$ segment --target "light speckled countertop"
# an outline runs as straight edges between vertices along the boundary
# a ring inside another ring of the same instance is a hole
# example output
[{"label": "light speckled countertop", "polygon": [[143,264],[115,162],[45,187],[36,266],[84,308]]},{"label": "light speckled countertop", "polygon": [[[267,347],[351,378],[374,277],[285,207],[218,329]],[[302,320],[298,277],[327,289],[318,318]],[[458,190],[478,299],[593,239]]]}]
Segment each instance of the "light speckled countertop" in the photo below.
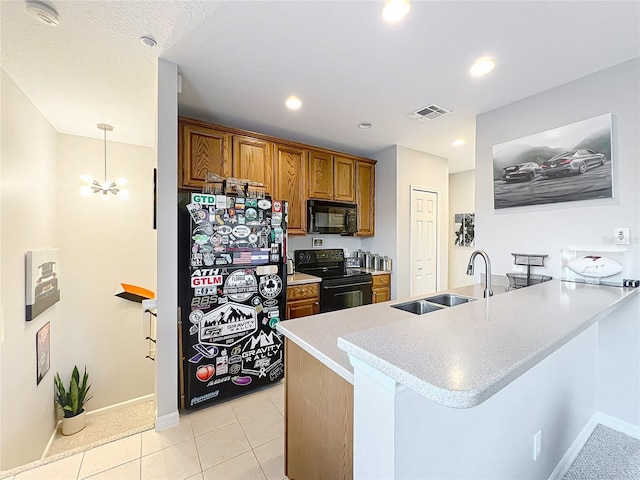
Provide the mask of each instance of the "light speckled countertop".
[{"label": "light speckled countertop", "polygon": [[[347,356],[347,352],[435,402],[449,407],[468,408],[481,403],[590,326],[619,306],[623,301],[638,293],[637,289],[629,289],[553,281],[482,299],[483,286],[477,285],[447,291],[478,298],[480,300],[422,315],[415,315],[389,306],[409,300],[386,302],[278,323],[278,330],[352,384],[353,370]],[[504,287],[495,287],[494,292],[504,291]]]},{"label": "light speckled countertop", "polygon": [[322,279],[319,277],[302,273],[297,272],[292,275],[287,275],[287,286],[292,286],[313,283],[320,283]]}]

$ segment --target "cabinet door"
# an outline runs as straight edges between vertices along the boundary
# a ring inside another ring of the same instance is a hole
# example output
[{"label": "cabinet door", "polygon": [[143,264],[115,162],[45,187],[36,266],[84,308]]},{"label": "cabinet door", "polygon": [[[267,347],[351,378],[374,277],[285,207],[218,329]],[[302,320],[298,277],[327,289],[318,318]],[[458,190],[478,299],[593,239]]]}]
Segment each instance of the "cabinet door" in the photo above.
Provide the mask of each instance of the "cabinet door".
[{"label": "cabinet door", "polygon": [[274,198],[289,201],[288,214],[288,235],[305,235],[307,218],[306,213],[307,169],[307,150],[276,144],[275,149],[275,161]]},{"label": "cabinet door", "polygon": [[390,300],[390,287],[383,287],[381,288],[376,288],[372,289],[372,303],[378,303],[385,302]]},{"label": "cabinet door", "polygon": [[189,189],[201,189],[205,181],[207,172],[214,173],[224,177],[231,175],[230,148],[229,150],[230,137],[229,133],[198,125],[193,125],[182,122],[180,128],[179,171],[179,187]]},{"label": "cabinet door", "polygon": [[375,232],[375,164],[358,161],[356,163],[356,202],[358,206],[358,228],[357,235],[362,236],[373,236]]},{"label": "cabinet door", "polygon": [[336,156],[334,158],[334,200],[338,201],[355,202],[355,196],[354,189],[355,183],[354,179],[355,175],[355,160],[337,156]]},{"label": "cabinet door", "polygon": [[233,135],[233,176],[259,182],[264,184],[268,194],[273,192],[272,186],[273,164],[272,157],[273,143],[266,141],[246,136]]},{"label": "cabinet door", "polygon": [[287,319],[292,319],[312,315],[319,313],[319,301],[315,299],[308,300],[288,301],[286,306],[287,314]]},{"label": "cabinet door", "polygon": [[326,153],[311,150],[309,156],[309,198],[333,200],[333,160],[331,155]]}]

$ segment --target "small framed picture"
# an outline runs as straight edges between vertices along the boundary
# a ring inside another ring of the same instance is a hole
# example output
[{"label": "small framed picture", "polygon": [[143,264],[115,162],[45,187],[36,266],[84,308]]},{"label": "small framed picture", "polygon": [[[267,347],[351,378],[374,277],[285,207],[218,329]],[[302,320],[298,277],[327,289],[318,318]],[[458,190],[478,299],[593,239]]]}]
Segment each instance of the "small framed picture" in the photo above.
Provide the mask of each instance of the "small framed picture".
[{"label": "small framed picture", "polygon": [[312,244],[313,248],[323,248],[324,246],[324,238],[320,237],[313,237],[312,240]]},{"label": "small framed picture", "polygon": [[36,339],[37,374],[37,384],[39,384],[50,368],[50,323],[48,322],[37,332]]}]

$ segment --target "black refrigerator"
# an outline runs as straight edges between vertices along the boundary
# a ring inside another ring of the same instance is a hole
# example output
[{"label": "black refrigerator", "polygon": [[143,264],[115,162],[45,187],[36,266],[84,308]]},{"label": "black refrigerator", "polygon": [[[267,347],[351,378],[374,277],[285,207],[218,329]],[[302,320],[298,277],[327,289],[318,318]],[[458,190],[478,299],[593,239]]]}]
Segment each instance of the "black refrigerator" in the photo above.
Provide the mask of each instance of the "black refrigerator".
[{"label": "black refrigerator", "polygon": [[286,236],[287,203],[267,198],[180,192],[179,196],[178,265],[180,405],[182,409],[193,409],[212,405],[250,392],[281,380],[284,375],[284,344],[282,336],[276,330],[276,324],[284,318],[286,295]]}]

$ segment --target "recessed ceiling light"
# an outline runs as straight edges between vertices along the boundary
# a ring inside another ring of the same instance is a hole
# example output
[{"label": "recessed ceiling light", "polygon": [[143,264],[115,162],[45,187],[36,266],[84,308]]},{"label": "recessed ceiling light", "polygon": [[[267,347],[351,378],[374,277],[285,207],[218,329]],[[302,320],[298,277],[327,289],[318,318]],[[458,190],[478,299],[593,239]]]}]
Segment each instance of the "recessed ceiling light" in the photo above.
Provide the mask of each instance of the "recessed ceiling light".
[{"label": "recessed ceiling light", "polygon": [[399,20],[405,17],[409,12],[411,8],[411,0],[387,0],[384,5],[382,9],[382,15],[385,20],[389,22],[394,22]]},{"label": "recessed ceiling light", "polygon": [[294,96],[290,96],[285,102],[285,104],[288,108],[292,110],[296,110],[300,108],[302,104],[301,100],[298,98]]},{"label": "recessed ceiling light", "polygon": [[482,76],[492,71],[495,67],[496,63],[494,59],[489,57],[483,57],[476,60],[471,68],[469,72],[473,76]]},{"label": "recessed ceiling light", "polygon": [[146,36],[142,36],[140,39],[141,43],[147,46],[152,48],[156,46],[158,44],[157,43],[152,37]]},{"label": "recessed ceiling light", "polygon": [[57,11],[52,7],[42,2],[35,0],[26,0],[26,6],[27,12],[35,18],[40,22],[47,25],[52,26],[59,26],[59,16]]},{"label": "recessed ceiling light", "polygon": [[452,146],[456,146],[457,147],[463,145],[465,142],[465,140],[461,138],[454,140],[451,144]]},{"label": "recessed ceiling light", "polygon": [[368,122],[361,122],[357,124],[360,129],[368,129],[372,127],[372,124]]}]

